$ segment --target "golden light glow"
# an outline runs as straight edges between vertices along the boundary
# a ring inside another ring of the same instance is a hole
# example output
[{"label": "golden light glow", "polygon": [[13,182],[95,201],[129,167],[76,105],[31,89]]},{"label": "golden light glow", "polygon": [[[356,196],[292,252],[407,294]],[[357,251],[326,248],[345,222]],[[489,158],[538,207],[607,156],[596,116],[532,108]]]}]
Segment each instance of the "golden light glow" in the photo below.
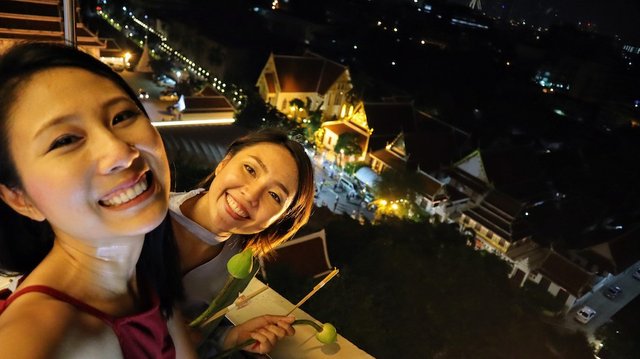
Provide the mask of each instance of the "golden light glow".
[{"label": "golden light glow", "polygon": [[221,119],[197,120],[184,120],[174,121],[152,122],[152,125],[156,127],[184,126],[200,125],[207,124],[213,124],[218,125],[227,124],[231,124],[235,122],[235,119],[231,118],[223,118]]}]

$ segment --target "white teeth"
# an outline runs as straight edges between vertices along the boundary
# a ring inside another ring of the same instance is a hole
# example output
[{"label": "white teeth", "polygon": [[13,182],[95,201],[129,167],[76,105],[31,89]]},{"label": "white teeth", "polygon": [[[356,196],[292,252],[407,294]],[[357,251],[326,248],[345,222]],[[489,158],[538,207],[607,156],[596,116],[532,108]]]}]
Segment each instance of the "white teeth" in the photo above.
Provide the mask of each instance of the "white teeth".
[{"label": "white teeth", "polygon": [[114,206],[123,204],[128,202],[134,199],[142,193],[148,188],[148,185],[145,177],[143,180],[139,182],[134,186],[125,190],[122,192],[107,200],[102,201],[103,204],[107,206]]},{"label": "white teeth", "polygon": [[241,209],[238,203],[229,195],[227,195],[226,198],[230,208],[234,211],[234,213],[241,217],[245,218],[249,218],[249,214]]}]

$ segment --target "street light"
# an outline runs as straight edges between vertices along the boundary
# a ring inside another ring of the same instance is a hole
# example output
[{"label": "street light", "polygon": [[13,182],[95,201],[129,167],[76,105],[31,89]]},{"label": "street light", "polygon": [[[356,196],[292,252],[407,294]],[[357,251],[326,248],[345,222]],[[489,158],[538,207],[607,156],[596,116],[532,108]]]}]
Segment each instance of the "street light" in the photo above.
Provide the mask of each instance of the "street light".
[{"label": "street light", "polygon": [[128,68],[130,65],[129,60],[130,60],[132,56],[130,52],[126,52],[124,55],[124,65]]}]

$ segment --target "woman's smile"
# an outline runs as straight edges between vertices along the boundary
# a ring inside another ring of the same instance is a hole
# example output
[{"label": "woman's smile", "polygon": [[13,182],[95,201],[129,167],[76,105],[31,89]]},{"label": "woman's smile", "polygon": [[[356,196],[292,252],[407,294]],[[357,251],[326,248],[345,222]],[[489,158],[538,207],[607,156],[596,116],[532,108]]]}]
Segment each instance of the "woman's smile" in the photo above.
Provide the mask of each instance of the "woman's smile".
[{"label": "woman's smile", "polygon": [[250,216],[246,209],[231,196],[230,194],[226,193],[225,196],[227,207],[226,206],[227,211],[234,219],[239,220],[246,220],[250,218]]},{"label": "woman's smile", "polygon": [[106,207],[121,209],[125,207],[128,208],[143,201],[151,195],[153,191],[146,191],[150,188],[149,184],[153,185],[153,177],[150,171],[147,171],[134,182],[118,186],[118,188],[114,189],[111,194],[100,200],[100,204]]}]

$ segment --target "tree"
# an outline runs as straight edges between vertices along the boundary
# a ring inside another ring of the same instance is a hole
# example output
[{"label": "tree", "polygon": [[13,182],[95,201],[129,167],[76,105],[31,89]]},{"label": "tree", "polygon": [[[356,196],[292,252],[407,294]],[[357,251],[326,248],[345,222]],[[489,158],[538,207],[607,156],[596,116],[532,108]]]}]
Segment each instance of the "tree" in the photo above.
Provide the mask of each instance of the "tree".
[{"label": "tree", "polygon": [[[327,244],[333,264],[340,268],[340,275],[310,299],[302,308],[319,320],[332,322],[344,336],[374,356],[382,358],[502,358],[591,358],[591,350],[583,334],[561,335],[544,323],[535,311],[526,310],[517,289],[513,288],[507,277],[509,266],[497,257],[465,245],[465,240],[456,229],[446,224],[433,225],[394,220],[380,225],[361,225],[347,217],[332,216],[326,221]],[[287,297],[295,300],[302,297],[318,280],[300,278],[293,273],[279,279],[269,272],[270,285]]]},{"label": "tree", "polygon": [[412,199],[420,188],[420,183],[419,176],[416,172],[410,171],[398,171],[391,169],[389,169],[382,172],[375,183],[373,189],[375,197],[389,200]]},{"label": "tree", "polygon": [[362,152],[362,148],[360,147],[359,140],[358,136],[354,133],[347,132],[340,135],[338,139],[334,148],[335,152],[344,152],[344,154],[348,156],[353,155],[360,155]]}]

